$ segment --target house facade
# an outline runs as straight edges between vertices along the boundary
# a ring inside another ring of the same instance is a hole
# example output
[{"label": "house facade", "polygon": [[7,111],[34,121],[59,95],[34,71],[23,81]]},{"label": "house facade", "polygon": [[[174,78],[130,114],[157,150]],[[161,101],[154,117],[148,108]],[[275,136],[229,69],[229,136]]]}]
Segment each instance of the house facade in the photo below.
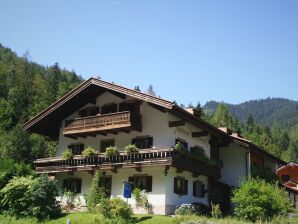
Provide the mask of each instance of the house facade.
[{"label": "house facade", "polygon": [[[146,190],[153,214],[171,214],[179,204],[198,202],[208,204],[208,195],[214,186],[221,189],[220,185],[237,186],[241,178],[250,175],[250,166],[256,153],[247,153],[254,151],[250,143],[241,141],[225,130],[217,128],[200,119],[193,110],[187,111],[173,103],[154,96],[97,79],[91,78],[74,89],[23,125],[25,130],[47,136],[58,141],[57,157],[39,159],[35,161],[37,173],[46,173],[57,180],[60,191],[75,191],[84,203],[84,194],[88,191],[95,171],[100,170],[102,174],[100,182],[110,197],[118,197],[123,198],[123,186],[125,182],[129,182],[135,187]],[[97,150],[99,154],[85,159],[81,154],[88,146]],[[134,144],[140,149],[138,154],[129,154],[123,150],[128,144]],[[114,156],[107,156],[104,151],[111,146],[117,146],[121,154]],[[144,209],[137,207],[133,198],[129,198],[128,202],[134,209],[135,213],[147,213]],[[187,155],[175,150],[175,146],[179,141],[188,151]],[[69,148],[75,156],[71,159],[62,159],[63,152]],[[273,163],[268,165],[274,169],[280,163],[274,157],[270,157]],[[202,155],[203,159],[196,155]]]}]

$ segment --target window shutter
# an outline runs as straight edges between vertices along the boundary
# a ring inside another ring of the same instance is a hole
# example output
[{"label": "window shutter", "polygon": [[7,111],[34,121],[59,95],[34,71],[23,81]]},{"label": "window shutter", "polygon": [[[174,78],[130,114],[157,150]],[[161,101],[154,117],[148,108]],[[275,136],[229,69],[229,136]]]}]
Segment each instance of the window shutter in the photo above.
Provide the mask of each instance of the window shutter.
[{"label": "window shutter", "polygon": [[177,177],[174,177],[174,193],[179,194],[178,192],[177,185],[177,179],[178,181]]},{"label": "window shutter", "polygon": [[195,196],[196,197],[198,193],[197,192],[197,183],[195,180],[193,183],[193,196]]},{"label": "window shutter", "polygon": [[133,185],[134,185],[134,177],[132,176],[128,178],[128,182]]},{"label": "window shutter", "polygon": [[68,183],[67,179],[64,179],[63,182],[63,191],[67,191],[68,190],[67,181]]},{"label": "window shutter", "polygon": [[146,179],[146,186],[147,184],[146,188],[147,192],[152,192],[152,176],[147,176]]},{"label": "window shutter", "polygon": [[80,153],[78,154],[82,154],[82,152],[84,149],[84,144],[80,144],[79,149],[80,147]]},{"label": "window shutter", "polygon": [[77,181],[77,186],[76,193],[81,193],[81,187],[82,181],[83,180],[79,179]]},{"label": "window shutter", "polygon": [[184,190],[183,188],[184,191],[183,194],[186,195],[188,194],[188,180],[185,179],[183,182],[184,186]]},{"label": "window shutter", "polygon": [[153,137],[148,137],[148,148],[152,148],[153,146]]}]

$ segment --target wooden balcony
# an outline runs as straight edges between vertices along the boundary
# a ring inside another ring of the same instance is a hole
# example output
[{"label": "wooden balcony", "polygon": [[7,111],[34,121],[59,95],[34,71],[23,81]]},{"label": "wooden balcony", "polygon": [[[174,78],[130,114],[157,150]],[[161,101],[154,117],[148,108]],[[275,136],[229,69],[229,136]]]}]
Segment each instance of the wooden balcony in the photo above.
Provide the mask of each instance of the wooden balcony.
[{"label": "wooden balcony", "polygon": [[124,152],[121,152],[119,156],[105,157],[103,153],[100,154],[91,158],[85,159],[80,155],[76,156],[71,160],[64,160],[60,157],[55,157],[35,160],[36,170],[39,173],[58,173],[80,171],[93,171],[97,169],[102,170],[111,170],[116,173],[118,168],[134,168],[139,171],[142,167],[155,166],[164,166],[166,170],[171,166],[177,168],[177,173],[181,172],[184,170],[192,172],[195,175],[204,175],[215,178],[220,178],[220,168],[202,163],[193,157],[186,155],[182,155],[171,148],[167,148],[165,149],[161,148],[159,149],[152,149],[140,150],[140,152],[132,155],[128,155]]},{"label": "wooden balcony", "polygon": [[132,114],[131,112],[127,111],[113,113],[109,114],[99,115],[68,120],[65,121],[65,126],[63,132],[64,136],[75,137],[85,137],[89,135],[92,136],[99,134],[105,135],[108,133],[118,133],[119,131],[123,131],[127,132],[132,130],[136,130],[141,131],[141,116],[136,114]]}]

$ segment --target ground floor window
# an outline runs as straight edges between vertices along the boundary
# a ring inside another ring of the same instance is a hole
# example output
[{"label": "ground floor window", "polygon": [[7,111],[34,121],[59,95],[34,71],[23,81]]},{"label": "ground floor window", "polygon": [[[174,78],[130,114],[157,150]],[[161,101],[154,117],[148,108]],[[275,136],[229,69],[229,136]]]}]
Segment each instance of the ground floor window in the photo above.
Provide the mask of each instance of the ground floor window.
[{"label": "ground floor window", "polygon": [[176,194],[183,195],[187,195],[188,193],[188,180],[183,177],[174,177],[174,193]]},{"label": "ground floor window", "polygon": [[202,198],[205,196],[205,184],[204,184],[200,181],[197,180],[193,182],[193,196],[197,197]]},{"label": "ground floor window", "polygon": [[76,193],[81,193],[81,188],[82,180],[80,179],[74,179],[70,178],[68,179],[64,179],[63,182],[63,188],[64,192],[68,191]]},{"label": "ground floor window", "polygon": [[133,188],[138,188],[142,190],[146,190],[147,192],[151,192],[152,190],[152,176],[142,175],[138,176],[135,176],[129,177],[129,181],[133,186]]},{"label": "ground floor window", "polygon": [[111,195],[112,179],[112,177],[110,176],[102,176],[100,179],[100,186],[108,197],[112,196]]}]

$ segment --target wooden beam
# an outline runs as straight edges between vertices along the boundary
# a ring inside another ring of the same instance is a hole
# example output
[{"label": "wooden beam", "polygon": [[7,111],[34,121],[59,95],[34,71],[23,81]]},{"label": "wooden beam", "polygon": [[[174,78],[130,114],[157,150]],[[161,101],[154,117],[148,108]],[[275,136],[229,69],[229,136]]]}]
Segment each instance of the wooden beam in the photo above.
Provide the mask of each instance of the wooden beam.
[{"label": "wooden beam", "polygon": [[77,137],[73,135],[63,135],[66,137],[73,139],[77,139]]},{"label": "wooden beam", "polygon": [[192,137],[204,137],[208,136],[209,132],[208,134],[208,131],[202,131],[198,132],[192,132]]},{"label": "wooden beam", "polygon": [[185,121],[183,120],[179,120],[175,121],[169,121],[169,127],[173,127],[184,126],[185,125]]},{"label": "wooden beam", "polygon": [[142,171],[142,167],[140,166],[136,167],[135,166],[135,170],[138,172],[141,172]]}]

